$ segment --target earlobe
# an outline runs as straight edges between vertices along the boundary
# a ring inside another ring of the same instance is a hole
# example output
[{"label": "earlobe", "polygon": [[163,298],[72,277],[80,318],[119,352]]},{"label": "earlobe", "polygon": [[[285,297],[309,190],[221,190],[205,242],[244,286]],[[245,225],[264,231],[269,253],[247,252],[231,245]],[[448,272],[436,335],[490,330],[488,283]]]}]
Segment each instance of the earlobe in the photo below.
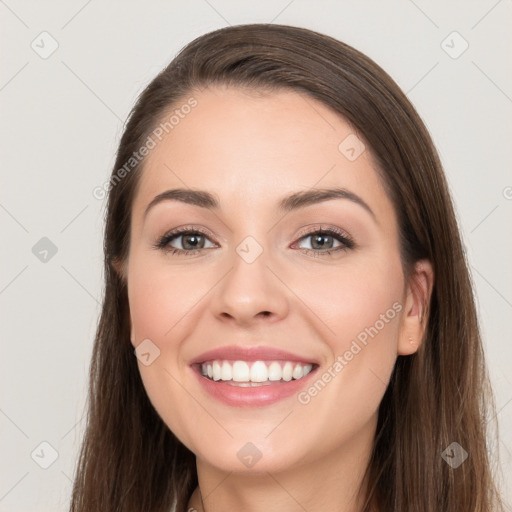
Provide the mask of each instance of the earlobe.
[{"label": "earlobe", "polygon": [[422,344],[428,322],[429,309],[434,283],[434,273],[432,265],[429,260],[419,260],[415,265],[406,287],[406,295],[404,311],[402,319],[398,342],[398,355],[410,355],[416,352]]},{"label": "earlobe", "polygon": [[121,261],[117,259],[113,259],[115,260],[112,260],[111,265],[116,273],[117,273],[121,280],[126,281],[125,262]]}]

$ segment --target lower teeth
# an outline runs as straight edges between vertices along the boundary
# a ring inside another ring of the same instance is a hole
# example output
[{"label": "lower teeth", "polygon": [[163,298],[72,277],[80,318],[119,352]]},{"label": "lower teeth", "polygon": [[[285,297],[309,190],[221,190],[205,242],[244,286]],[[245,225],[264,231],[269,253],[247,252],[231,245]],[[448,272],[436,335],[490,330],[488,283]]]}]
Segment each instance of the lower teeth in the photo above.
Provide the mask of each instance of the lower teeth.
[{"label": "lower teeth", "polygon": [[[277,381],[268,381],[257,383],[259,382],[244,382],[228,381],[224,381],[220,380],[216,381],[207,377],[210,380],[214,382],[221,382],[229,385],[241,387],[254,387],[271,385],[276,384],[280,384],[288,381],[281,380]],[[295,380],[297,379],[293,379],[291,380]]]},{"label": "lower teeth", "polygon": [[270,385],[274,383],[280,382],[282,381],[268,381],[259,383],[251,382],[240,382],[228,381],[224,381],[225,383],[233,386],[246,387],[256,387],[261,386]]}]

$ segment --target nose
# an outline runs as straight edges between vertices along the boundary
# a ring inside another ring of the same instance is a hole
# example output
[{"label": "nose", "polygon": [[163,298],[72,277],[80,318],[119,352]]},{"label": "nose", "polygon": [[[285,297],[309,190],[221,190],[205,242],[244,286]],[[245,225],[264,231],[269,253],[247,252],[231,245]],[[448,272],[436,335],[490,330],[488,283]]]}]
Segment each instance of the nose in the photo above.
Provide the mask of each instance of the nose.
[{"label": "nose", "polygon": [[263,321],[274,323],[285,317],[288,311],[290,292],[284,283],[279,271],[275,268],[265,250],[251,262],[235,251],[232,260],[232,265],[216,287],[211,302],[215,316],[225,322],[230,322],[245,327],[249,327]]}]

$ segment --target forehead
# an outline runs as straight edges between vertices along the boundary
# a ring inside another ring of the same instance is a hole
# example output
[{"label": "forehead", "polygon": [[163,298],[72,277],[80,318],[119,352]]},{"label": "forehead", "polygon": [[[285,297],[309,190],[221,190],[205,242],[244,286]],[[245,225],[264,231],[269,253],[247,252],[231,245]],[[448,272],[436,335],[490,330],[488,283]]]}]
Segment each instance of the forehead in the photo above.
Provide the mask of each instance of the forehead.
[{"label": "forehead", "polygon": [[[220,199],[221,208],[230,208],[239,213],[241,208],[265,210],[275,207],[279,199],[290,193],[313,188],[344,187],[361,196],[370,204],[378,217],[393,217],[392,206],[385,194],[370,153],[367,149],[354,159],[354,153],[346,152],[347,146],[353,146],[358,153],[364,147],[351,126],[338,114],[322,103],[303,93],[287,89],[265,93],[224,86],[216,86],[192,93],[198,105],[184,113],[164,137],[159,141],[146,158],[137,195],[133,204],[134,217],[141,216],[146,206],[157,195],[171,188],[190,188],[210,191]],[[180,109],[179,101],[172,109]]]}]

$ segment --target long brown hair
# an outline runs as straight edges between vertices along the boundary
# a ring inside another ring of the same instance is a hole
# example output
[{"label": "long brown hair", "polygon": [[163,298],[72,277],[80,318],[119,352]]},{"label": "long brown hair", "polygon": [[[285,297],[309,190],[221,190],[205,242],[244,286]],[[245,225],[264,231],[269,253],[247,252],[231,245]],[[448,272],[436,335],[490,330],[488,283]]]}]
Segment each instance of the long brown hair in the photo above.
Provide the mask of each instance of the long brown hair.
[{"label": "long brown hair", "polygon": [[[495,415],[494,399],[487,373],[469,271],[449,190],[437,152],[420,117],[396,83],[371,59],[336,39],[302,28],[270,24],[253,24],[228,27],[202,35],[188,44],[139,96],[122,135],[108,189],[104,243],[105,290],[90,369],[87,424],[76,471],[70,512],[169,512],[175,502],[177,512],[185,512],[190,495],[198,483],[194,455],[174,436],[150,403],[141,379],[130,338],[126,282],[114,267],[128,257],[131,209],[144,161],[130,161],[165,116],[194,92],[210,85],[225,84],[261,92],[289,88],[309,95],[337,112],[356,129],[374,156],[382,181],[394,205],[399,221],[402,262],[406,278],[416,260],[427,257],[433,264],[435,279],[423,343],[416,354],[398,357],[379,410],[377,432],[365,480],[367,484],[365,511],[376,505],[379,511],[452,512],[491,512],[502,506],[488,454],[487,424]],[[454,441],[468,453],[468,458],[455,470],[440,455]]]}]

